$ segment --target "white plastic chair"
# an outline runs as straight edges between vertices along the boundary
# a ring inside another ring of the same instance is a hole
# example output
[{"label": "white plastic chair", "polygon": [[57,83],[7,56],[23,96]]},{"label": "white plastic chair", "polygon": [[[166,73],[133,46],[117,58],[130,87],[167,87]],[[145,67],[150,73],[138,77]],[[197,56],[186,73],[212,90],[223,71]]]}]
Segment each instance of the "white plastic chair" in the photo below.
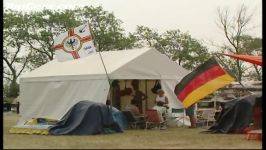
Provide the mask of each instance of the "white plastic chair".
[{"label": "white plastic chair", "polygon": [[206,120],[207,124],[207,128],[208,127],[210,122],[215,122],[216,121],[214,115],[215,117],[215,110],[213,109],[209,109],[211,110],[204,110],[202,114],[202,118]]}]

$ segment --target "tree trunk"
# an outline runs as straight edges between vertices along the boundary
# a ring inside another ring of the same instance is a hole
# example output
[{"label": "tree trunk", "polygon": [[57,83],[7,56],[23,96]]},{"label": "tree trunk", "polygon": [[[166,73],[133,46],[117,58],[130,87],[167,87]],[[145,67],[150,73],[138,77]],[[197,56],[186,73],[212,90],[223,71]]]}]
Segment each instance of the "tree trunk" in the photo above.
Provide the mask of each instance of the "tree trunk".
[{"label": "tree trunk", "polygon": [[257,74],[259,82],[260,81],[263,79],[261,79],[261,75],[256,65],[253,65]]},{"label": "tree trunk", "polygon": [[238,73],[238,80],[241,84],[242,78],[242,70],[239,60],[236,60],[237,67]]},{"label": "tree trunk", "polygon": [[9,88],[7,96],[10,97],[17,97],[19,94],[19,86],[17,82],[16,83],[17,77],[14,77],[11,82],[9,86]]},{"label": "tree trunk", "polygon": [[178,63],[181,67],[181,64],[182,58],[180,58],[179,58]]}]

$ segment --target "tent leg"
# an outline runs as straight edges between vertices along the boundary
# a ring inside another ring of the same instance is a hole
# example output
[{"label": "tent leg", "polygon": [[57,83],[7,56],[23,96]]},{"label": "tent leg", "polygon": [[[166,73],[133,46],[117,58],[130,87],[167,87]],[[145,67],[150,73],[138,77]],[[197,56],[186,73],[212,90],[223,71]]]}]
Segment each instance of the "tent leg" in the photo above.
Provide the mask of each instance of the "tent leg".
[{"label": "tent leg", "polygon": [[[148,91],[147,90],[147,80],[145,80],[145,92],[146,96]],[[149,101],[145,100],[145,110],[144,113],[148,108],[148,102]]]}]

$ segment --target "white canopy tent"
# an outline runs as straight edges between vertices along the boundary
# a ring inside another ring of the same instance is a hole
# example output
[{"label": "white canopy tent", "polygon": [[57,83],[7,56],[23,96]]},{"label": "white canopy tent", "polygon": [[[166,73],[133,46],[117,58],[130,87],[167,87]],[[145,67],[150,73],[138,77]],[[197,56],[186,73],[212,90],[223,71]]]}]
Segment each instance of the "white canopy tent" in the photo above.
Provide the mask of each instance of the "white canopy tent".
[{"label": "white canopy tent", "polygon": [[[59,62],[56,60],[51,61],[44,65],[21,77],[20,82],[21,117],[18,124],[22,124],[27,120],[36,117],[43,117],[55,119],[60,119],[73,105],[82,100],[89,100],[102,103],[106,103],[107,96],[110,88],[106,74],[102,63],[99,54],[93,54],[81,59],[63,62]],[[143,48],[138,49],[102,52],[102,57],[106,67],[106,69],[110,79],[130,79],[161,80],[162,87],[169,99],[169,106],[173,108],[183,108],[182,103],[176,99],[176,97],[173,91],[176,84],[189,72],[167,57],[156,50],[151,48]]]}]

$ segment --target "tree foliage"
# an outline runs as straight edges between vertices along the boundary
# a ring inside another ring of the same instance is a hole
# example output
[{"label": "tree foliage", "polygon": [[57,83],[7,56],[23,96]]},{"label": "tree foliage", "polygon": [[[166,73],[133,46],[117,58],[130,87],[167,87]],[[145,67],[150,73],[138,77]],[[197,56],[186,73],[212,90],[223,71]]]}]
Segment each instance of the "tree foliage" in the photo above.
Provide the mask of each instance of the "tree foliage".
[{"label": "tree foliage", "polygon": [[192,70],[194,69],[200,64],[207,60],[210,56],[207,47],[203,46],[202,43],[197,40],[193,38],[188,34],[190,33],[183,33],[179,30],[169,30],[161,34],[160,34],[156,31],[147,27],[142,26],[138,26],[135,35],[138,40],[140,45],[153,47],[155,48],[167,56],[174,61],[175,61],[180,65],[187,69]]},{"label": "tree foliage", "polygon": [[126,35],[123,28],[121,26],[122,21],[116,18],[113,13],[106,11],[105,12],[101,6],[97,7],[87,6],[82,8],[76,8],[72,10],[68,9],[64,10],[51,10],[45,9],[41,11],[25,13],[8,9],[5,9],[4,14],[4,55],[3,59],[4,63],[4,78],[11,81],[11,91],[16,91],[13,93],[17,93],[18,89],[17,79],[25,69],[31,70],[40,66],[46,63],[54,58],[54,52],[53,47],[54,41],[54,37],[60,33],[66,31],[71,28],[78,26],[85,23],[90,23],[97,49],[100,51],[129,49],[133,47],[137,39],[131,34]]},{"label": "tree foliage", "polygon": [[74,10],[78,18],[82,22],[87,22],[90,24],[96,44],[97,48],[98,51],[119,50],[132,48],[133,47],[135,42],[135,38],[132,35],[126,36],[124,32],[124,29],[121,27],[122,21],[116,18],[113,13],[107,12],[109,11],[104,11],[102,7],[101,6],[97,7],[88,7],[86,6],[82,8],[78,8]]},{"label": "tree foliage", "polygon": [[[207,48],[201,42],[194,38],[187,32],[182,32],[179,30],[169,30],[163,33],[157,31],[148,27],[142,26],[137,26],[136,32],[126,34],[122,26],[123,22],[112,13],[104,10],[101,6],[98,7],[86,6],[84,7],[78,7],[74,9],[56,10],[43,9],[42,11],[37,11],[25,13],[8,9],[4,9],[4,44],[3,48],[4,76],[9,86],[5,86],[5,92],[9,96],[17,96],[18,92],[18,85],[17,80],[23,72],[34,69],[46,63],[54,58],[54,52],[53,48],[55,36],[72,28],[88,22],[98,51],[120,50],[146,46],[155,48],[180,65],[187,69],[192,70],[207,60],[210,56]],[[253,54],[255,51],[259,53],[261,50],[261,39],[248,36],[243,34],[251,18],[251,15],[247,15],[245,6],[240,8],[234,21],[230,21],[229,16],[229,12],[225,10],[219,10],[218,13],[220,20],[219,24],[229,42],[223,49],[224,52],[230,52],[240,54]],[[225,62],[231,69],[235,71],[241,80],[245,66],[238,61],[228,59]],[[261,74],[261,69],[254,66],[258,76]]]},{"label": "tree foliage", "polygon": [[[240,37],[241,41],[240,45],[242,46],[240,47],[241,51],[243,51],[244,54],[253,55],[262,55],[262,39],[257,37],[253,37],[249,35],[244,35]],[[252,65],[254,69],[254,71],[249,71],[249,72],[246,76],[253,80],[262,80],[262,67],[259,66],[254,64],[255,65]]]},{"label": "tree foliage", "polygon": [[24,40],[25,39],[25,35],[27,31],[27,24],[28,20],[27,15],[23,14],[23,13],[10,10],[6,10],[4,13],[4,24],[3,35],[4,39],[3,46],[3,52],[4,74],[4,79],[8,80],[10,85],[9,89],[5,89],[8,97],[16,97],[18,94],[18,90],[19,90],[17,82],[18,77],[20,76],[25,69],[31,57],[31,50],[26,51],[27,47]]},{"label": "tree foliage", "polygon": [[[217,26],[223,31],[228,43],[223,46],[222,47],[221,51],[222,53],[243,54],[250,54],[250,51],[254,50],[250,44],[247,40],[248,40],[245,35],[248,30],[250,29],[249,26],[252,20],[253,13],[248,13],[248,10],[246,6],[242,4],[239,8],[235,13],[235,14],[230,13],[229,9],[225,8],[221,9],[222,8],[218,8],[218,18]],[[237,78],[239,82],[241,82],[247,68],[240,60],[236,59],[227,64],[231,70],[231,72],[233,72]],[[224,61],[225,63],[229,61]]]},{"label": "tree foliage", "polygon": [[[87,6],[82,8],[76,8],[72,10],[68,9],[64,10],[49,10],[45,9],[39,12],[35,12],[25,13],[24,18],[28,21],[24,24],[28,27],[24,29],[23,36],[23,40],[22,44],[28,47],[31,51],[31,57],[28,65],[31,70],[38,67],[54,58],[54,52],[53,47],[54,41],[54,37],[61,32],[65,32],[70,28],[78,26],[84,23],[88,23],[90,24],[94,39],[96,44],[97,50],[101,51],[129,49],[135,47],[149,46],[154,47],[173,60],[178,62],[179,64],[188,69],[192,69],[205,60],[208,56],[207,48],[203,46],[200,42],[193,38],[187,33],[183,33],[179,30],[170,30],[162,34],[159,33],[147,27],[142,26],[138,26],[136,33],[126,35],[121,25],[122,21],[116,18],[113,13],[106,11],[100,6],[98,7]],[[6,20],[11,20],[10,15],[5,15]],[[13,11],[12,13],[21,13]]]}]

